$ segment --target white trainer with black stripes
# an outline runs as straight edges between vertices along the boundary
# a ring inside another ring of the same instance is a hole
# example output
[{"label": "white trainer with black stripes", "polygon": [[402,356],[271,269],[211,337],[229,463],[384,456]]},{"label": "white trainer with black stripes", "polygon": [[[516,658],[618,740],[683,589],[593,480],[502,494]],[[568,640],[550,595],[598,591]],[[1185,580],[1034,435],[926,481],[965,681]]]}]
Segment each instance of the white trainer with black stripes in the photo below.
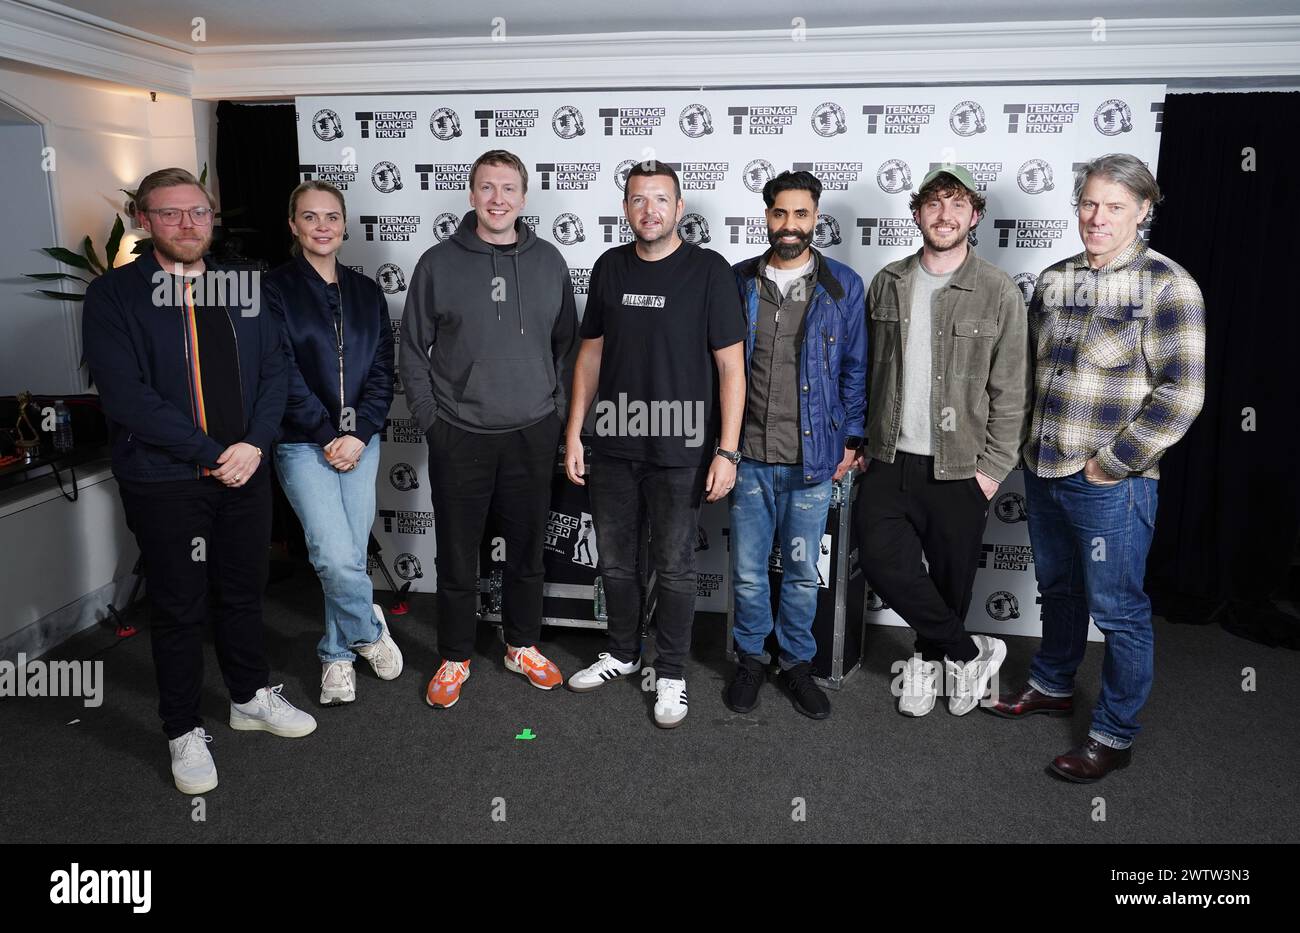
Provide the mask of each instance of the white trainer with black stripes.
[{"label": "white trainer with black stripes", "polygon": [[640,669],[640,660],[628,663],[622,662],[603,651],[598,656],[596,662],[572,675],[567,683],[568,688],[575,692],[586,692],[594,690],[608,682],[636,672]]},{"label": "white trainer with black stripes", "polygon": [[662,728],[673,728],[680,724],[688,713],[688,703],[685,679],[663,678],[656,678],[656,702],[654,708],[654,717],[656,725]]}]

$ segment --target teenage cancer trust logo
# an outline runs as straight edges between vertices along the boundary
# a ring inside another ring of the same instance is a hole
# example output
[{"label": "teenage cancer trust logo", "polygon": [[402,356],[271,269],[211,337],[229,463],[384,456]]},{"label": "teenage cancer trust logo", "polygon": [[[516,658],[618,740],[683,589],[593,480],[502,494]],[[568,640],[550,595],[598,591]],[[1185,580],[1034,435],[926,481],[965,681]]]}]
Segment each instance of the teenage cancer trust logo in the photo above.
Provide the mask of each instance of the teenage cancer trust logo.
[{"label": "teenage cancer trust logo", "polygon": [[713,133],[713,124],[711,114],[707,107],[701,104],[691,104],[683,109],[679,117],[679,128],[688,138],[699,138]]},{"label": "teenage cancer trust logo", "polygon": [[403,186],[399,170],[392,161],[379,161],[372,170],[371,177],[372,184],[380,192],[386,194],[401,190]]},{"label": "teenage cancer trust logo", "polygon": [[1111,99],[1102,103],[1095,112],[1093,119],[1094,127],[1102,134],[1108,136],[1114,136],[1129,132],[1133,129],[1131,110],[1125,101],[1118,99]]},{"label": "teenage cancer trust logo", "polygon": [[887,193],[894,194],[911,189],[912,181],[910,169],[906,162],[900,159],[890,159],[883,163],[877,171],[877,182],[881,189]]},{"label": "teenage cancer trust logo", "polygon": [[332,141],[343,137],[344,133],[339,116],[335,111],[328,109],[322,109],[314,115],[312,123],[313,132],[320,141]]},{"label": "teenage cancer trust logo", "polygon": [[585,128],[581,112],[574,106],[565,105],[556,110],[552,119],[552,129],[562,139],[572,139],[585,134]]},{"label": "teenage cancer trust logo", "polygon": [[449,108],[442,107],[435,110],[430,117],[430,130],[434,137],[441,141],[448,141],[463,135],[459,118],[455,111]]},{"label": "teenage cancer trust logo", "polygon": [[1028,194],[1035,195],[1054,190],[1054,182],[1051,166],[1044,159],[1032,159],[1025,162],[1017,172],[1017,183],[1021,190]]}]

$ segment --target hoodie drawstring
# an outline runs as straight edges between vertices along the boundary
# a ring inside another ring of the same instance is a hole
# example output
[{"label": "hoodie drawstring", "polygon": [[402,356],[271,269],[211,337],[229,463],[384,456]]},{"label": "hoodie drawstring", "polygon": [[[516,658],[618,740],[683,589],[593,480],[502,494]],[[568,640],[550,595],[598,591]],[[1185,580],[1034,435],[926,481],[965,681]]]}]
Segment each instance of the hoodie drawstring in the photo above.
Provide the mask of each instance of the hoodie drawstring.
[{"label": "hoodie drawstring", "polygon": [[520,334],[524,335],[524,324],[522,314],[522,302],[520,294],[520,278],[518,268],[518,258],[519,252],[517,243],[512,253],[516,279],[516,298],[520,329]]},{"label": "hoodie drawstring", "polygon": [[[490,249],[493,271],[493,276],[492,278],[493,286],[495,289],[495,284],[498,279],[498,273],[496,259],[496,249]],[[498,321],[501,322],[501,314],[500,305],[501,303],[498,299],[495,303],[497,304],[497,311]]]}]

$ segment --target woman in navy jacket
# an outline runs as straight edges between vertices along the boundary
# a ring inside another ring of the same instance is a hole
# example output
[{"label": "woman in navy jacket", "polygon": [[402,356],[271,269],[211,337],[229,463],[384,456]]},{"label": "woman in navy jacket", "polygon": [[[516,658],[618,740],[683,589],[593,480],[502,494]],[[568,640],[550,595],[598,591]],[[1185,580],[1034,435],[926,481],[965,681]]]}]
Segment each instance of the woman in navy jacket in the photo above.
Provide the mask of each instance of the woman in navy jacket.
[{"label": "woman in navy jacket", "polygon": [[346,210],[342,193],[330,183],[308,180],[294,189],[289,202],[289,227],[295,239],[293,259],[264,277],[262,302],[279,320],[289,357],[288,400],[274,462],[280,481],[304,528],[310,558],[321,581],[325,600],[325,632],[316,649],[322,664],[321,704],[338,705],[355,700],[354,658],[360,653],[383,680],[395,679],[402,670],[402,656],[390,634],[366,571],[369,534],[375,514],[375,483],[380,459],[379,436],[393,397],[393,341],[385,296],[375,281],[337,262],[345,230]]}]

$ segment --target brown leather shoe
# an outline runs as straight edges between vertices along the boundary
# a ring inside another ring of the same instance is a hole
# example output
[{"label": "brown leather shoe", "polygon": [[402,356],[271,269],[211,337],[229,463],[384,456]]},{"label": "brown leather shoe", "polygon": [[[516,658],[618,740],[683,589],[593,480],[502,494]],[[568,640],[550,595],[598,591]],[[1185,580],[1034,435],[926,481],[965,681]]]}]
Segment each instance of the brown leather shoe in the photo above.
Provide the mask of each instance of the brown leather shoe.
[{"label": "brown leather shoe", "polygon": [[983,708],[995,715],[1006,718],[1021,718],[1025,716],[1039,713],[1054,717],[1067,717],[1072,714],[1073,706],[1072,697],[1052,697],[1039,692],[1026,683],[1007,693],[1003,693],[996,702]]},{"label": "brown leather shoe", "polygon": [[1054,759],[1050,767],[1051,771],[1067,780],[1077,783],[1090,783],[1098,781],[1114,770],[1125,768],[1129,765],[1131,757],[1131,748],[1114,749],[1090,737],[1081,745]]}]

